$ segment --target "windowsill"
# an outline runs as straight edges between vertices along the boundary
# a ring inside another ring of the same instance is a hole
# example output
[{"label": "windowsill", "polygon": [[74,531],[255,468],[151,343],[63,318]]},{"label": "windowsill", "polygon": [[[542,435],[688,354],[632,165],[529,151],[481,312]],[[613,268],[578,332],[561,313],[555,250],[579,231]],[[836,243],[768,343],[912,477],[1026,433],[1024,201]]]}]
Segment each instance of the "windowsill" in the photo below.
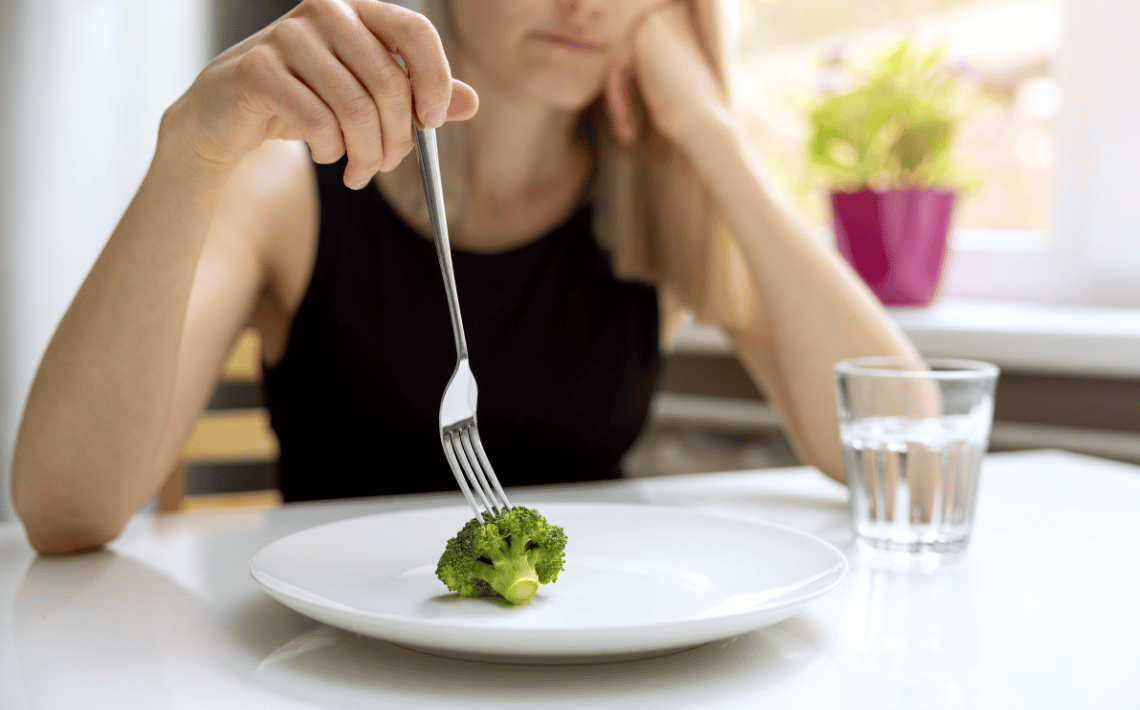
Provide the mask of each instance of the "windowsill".
[{"label": "windowsill", "polygon": [[[890,314],[925,355],[979,359],[993,362],[1010,371],[1132,378],[1140,378],[1140,308],[1121,308],[1041,305],[1037,304],[945,298],[926,308],[891,308]],[[675,351],[687,354],[728,354],[733,351],[727,339],[719,329],[697,324],[685,324],[679,334]]]},{"label": "windowsill", "polygon": [[951,232],[951,243],[955,252],[1008,253],[1020,254],[1045,252],[1052,242],[1049,232],[1043,230],[956,228]]}]

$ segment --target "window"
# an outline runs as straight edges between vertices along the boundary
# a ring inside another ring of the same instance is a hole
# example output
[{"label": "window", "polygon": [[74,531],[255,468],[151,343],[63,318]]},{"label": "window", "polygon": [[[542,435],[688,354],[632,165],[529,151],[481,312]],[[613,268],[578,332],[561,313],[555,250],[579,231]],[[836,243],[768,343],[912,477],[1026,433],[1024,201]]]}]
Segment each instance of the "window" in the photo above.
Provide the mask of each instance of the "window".
[{"label": "window", "polygon": [[905,35],[923,44],[944,44],[946,62],[956,65],[980,96],[958,130],[958,160],[979,178],[980,184],[959,201],[944,291],[949,295],[1011,298],[1074,303],[1140,303],[1140,210],[1131,208],[1138,187],[1140,94],[1140,49],[1132,37],[1140,26],[1140,4],[1132,0],[734,0],[738,11],[740,60],[734,81],[734,91],[773,173],[817,226],[827,228],[831,220],[823,197],[826,189],[810,171],[804,146],[808,133],[805,111],[826,90],[845,80],[844,66],[863,62]]}]

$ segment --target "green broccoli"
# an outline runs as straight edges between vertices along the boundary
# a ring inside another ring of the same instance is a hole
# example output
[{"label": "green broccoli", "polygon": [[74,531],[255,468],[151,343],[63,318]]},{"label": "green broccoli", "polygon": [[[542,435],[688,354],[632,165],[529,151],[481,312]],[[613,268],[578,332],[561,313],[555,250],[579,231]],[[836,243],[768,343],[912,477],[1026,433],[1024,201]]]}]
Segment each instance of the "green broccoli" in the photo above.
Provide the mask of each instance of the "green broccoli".
[{"label": "green broccoli", "polygon": [[473,518],[449,541],[437,567],[436,574],[448,589],[464,597],[501,597],[514,604],[529,602],[536,594],[539,584],[554,583],[563,566],[566,537],[562,528],[550,524],[535,510],[522,507],[502,509],[498,515],[484,513],[484,521]]}]

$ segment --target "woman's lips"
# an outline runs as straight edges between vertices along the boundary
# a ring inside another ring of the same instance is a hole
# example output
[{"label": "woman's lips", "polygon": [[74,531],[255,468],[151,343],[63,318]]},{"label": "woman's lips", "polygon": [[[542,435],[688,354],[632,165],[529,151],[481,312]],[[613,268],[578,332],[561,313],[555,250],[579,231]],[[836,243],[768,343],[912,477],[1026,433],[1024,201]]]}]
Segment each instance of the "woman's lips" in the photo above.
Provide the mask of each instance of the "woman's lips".
[{"label": "woman's lips", "polygon": [[585,40],[563,35],[551,33],[537,33],[536,38],[540,41],[560,46],[570,51],[589,54],[598,53],[605,51],[605,47]]}]

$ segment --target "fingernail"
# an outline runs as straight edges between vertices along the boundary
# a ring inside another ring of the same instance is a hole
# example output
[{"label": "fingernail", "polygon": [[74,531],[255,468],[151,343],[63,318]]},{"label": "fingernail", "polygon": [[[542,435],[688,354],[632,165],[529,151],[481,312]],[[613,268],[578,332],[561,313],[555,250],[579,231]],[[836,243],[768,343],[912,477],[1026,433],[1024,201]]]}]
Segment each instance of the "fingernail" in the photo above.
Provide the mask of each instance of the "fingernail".
[{"label": "fingernail", "polygon": [[370,181],[370,178],[366,177],[358,178],[350,184],[350,187],[355,190],[359,190],[364,188]]},{"label": "fingernail", "polygon": [[437,128],[443,125],[446,119],[447,111],[447,106],[441,106],[433,109],[428,112],[424,122],[425,126],[432,128]]}]

